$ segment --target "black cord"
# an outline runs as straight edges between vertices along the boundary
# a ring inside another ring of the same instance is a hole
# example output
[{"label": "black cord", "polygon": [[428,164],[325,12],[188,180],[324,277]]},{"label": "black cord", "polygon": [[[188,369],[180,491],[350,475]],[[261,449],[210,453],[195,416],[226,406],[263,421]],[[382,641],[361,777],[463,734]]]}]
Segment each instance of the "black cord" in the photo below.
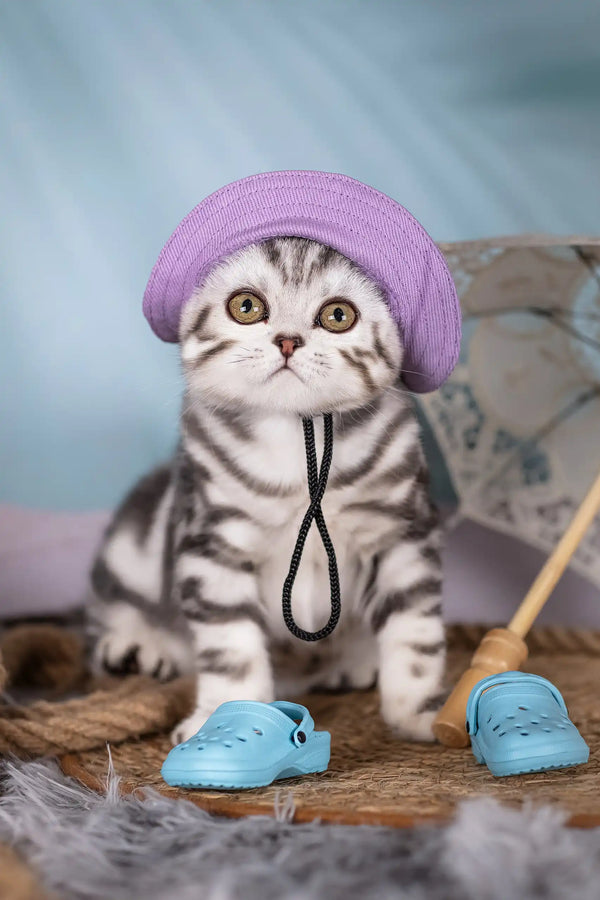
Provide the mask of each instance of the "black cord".
[{"label": "black cord", "polygon": [[[286,626],[293,635],[305,641],[316,641],[327,637],[335,628],[340,617],[341,605],[339,578],[334,547],[328,532],[321,508],[321,502],[326,488],[333,452],[333,416],[329,413],[324,415],[324,448],[320,471],[318,469],[315,442],[314,425],[311,418],[303,418],[309,492],[311,503],[303,519],[291,560],[289,571],[283,587],[282,600],[283,615]],[[296,624],[291,607],[291,593],[301,559],[306,539],[314,518],[328,557],[328,563],[331,597],[331,612],[329,620],[323,628],[314,632],[305,631]]]}]

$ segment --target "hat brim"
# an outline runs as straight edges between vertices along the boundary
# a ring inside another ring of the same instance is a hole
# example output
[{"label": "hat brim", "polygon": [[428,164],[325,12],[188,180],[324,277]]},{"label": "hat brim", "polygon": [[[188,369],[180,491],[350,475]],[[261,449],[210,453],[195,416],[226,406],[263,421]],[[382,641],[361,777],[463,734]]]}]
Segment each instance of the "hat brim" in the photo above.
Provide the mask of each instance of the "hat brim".
[{"label": "hat brim", "polygon": [[446,379],[456,364],[460,348],[461,314],[454,283],[442,255],[425,230],[406,209],[387,196],[345,175],[307,171],[284,171],[251,176],[221,188],[195,207],[176,229],[164,247],[152,271],[144,297],[144,312],[156,334],[166,341],[178,341],[181,309],[210,271],[224,257],[252,243],[280,236],[299,236],[324,243],[353,261],[383,289],[391,312],[400,329],[404,350],[402,378],[408,389],[419,393],[434,390]]}]

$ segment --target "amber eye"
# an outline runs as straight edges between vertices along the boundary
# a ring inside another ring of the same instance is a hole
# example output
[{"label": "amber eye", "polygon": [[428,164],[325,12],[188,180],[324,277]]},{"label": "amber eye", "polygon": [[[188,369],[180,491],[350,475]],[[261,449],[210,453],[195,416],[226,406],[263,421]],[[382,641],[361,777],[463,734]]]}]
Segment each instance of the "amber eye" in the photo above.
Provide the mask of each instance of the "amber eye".
[{"label": "amber eye", "polygon": [[353,326],[357,318],[357,313],[353,306],[348,302],[343,300],[338,301],[334,300],[329,302],[323,306],[318,315],[318,321],[321,326],[330,331],[335,332],[341,332],[346,331]]},{"label": "amber eye", "polygon": [[230,313],[235,320],[242,324],[253,324],[265,318],[267,314],[266,304],[258,297],[252,293],[248,292],[242,292],[232,297],[228,302],[228,308]]}]

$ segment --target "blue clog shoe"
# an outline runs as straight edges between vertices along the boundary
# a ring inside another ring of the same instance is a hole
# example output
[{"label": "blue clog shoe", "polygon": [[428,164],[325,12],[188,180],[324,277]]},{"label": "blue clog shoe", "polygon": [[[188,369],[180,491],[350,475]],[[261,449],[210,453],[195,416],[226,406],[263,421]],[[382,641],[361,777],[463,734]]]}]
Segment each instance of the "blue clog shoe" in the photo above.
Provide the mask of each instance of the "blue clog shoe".
[{"label": "blue clog shoe", "polygon": [[170,751],[161,769],[162,778],[171,786],[205,788],[238,789],[265,786],[278,779],[326,771],[330,758],[330,733],[325,731],[314,731],[314,722],[305,706],[285,701],[276,701],[270,704],[253,701],[229,701],[220,705],[196,734]]},{"label": "blue clog shoe", "polygon": [[574,766],[588,761],[590,749],[570,719],[564,700],[555,686],[543,677],[515,670],[483,678],[473,689],[467,703],[467,731],[470,735],[473,752],[478,763],[485,763],[494,775],[502,776]]}]

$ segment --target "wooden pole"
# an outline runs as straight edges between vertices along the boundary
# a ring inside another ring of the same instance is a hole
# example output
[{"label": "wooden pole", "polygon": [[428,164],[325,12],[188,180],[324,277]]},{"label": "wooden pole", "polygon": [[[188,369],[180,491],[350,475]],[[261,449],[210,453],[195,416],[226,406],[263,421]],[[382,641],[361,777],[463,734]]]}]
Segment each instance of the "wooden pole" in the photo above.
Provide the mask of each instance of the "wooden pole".
[{"label": "wooden pole", "polygon": [[600,509],[600,472],[560,541],[540,572],[508,625],[508,629],[521,637],[525,637],[563,573],[587,530]]}]

